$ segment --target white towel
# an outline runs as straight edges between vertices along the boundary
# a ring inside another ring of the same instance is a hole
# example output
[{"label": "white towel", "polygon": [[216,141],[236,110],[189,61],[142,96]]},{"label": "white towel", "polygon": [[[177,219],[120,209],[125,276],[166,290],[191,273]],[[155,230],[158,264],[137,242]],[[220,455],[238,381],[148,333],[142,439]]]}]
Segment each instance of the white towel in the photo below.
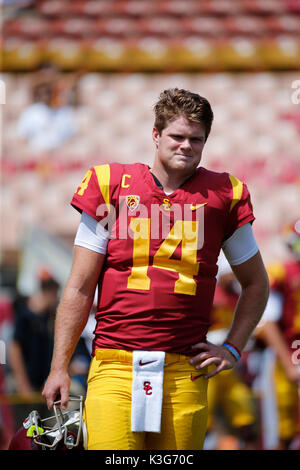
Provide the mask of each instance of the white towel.
[{"label": "white towel", "polygon": [[163,385],[164,367],[165,353],[161,351],[133,351],[133,374],[132,389],[131,412],[131,430],[134,432],[154,432],[159,433],[161,428],[161,417],[163,393]]}]

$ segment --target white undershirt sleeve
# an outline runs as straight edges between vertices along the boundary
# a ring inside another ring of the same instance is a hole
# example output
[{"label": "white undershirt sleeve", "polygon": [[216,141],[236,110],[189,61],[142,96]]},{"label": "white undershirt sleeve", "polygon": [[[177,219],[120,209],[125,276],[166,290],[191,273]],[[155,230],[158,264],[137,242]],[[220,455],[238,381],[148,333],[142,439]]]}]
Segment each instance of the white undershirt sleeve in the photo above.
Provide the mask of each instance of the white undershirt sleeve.
[{"label": "white undershirt sleeve", "polygon": [[102,254],[106,254],[108,241],[109,241],[109,231],[107,230],[95,219],[86,213],[82,212],[81,220],[79,225],[75,239],[74,244],[75,245],[81,246],[91,250]]},{"label": "white undershirt sleeve", "polygon": [[225,241],[222,246],[223,251],[230,265],[237,265],[241,264],[249,259],[255,255],[258,251],[258,247],[255,240],[251,224],[247,223],[235,231],[232,236]]}]

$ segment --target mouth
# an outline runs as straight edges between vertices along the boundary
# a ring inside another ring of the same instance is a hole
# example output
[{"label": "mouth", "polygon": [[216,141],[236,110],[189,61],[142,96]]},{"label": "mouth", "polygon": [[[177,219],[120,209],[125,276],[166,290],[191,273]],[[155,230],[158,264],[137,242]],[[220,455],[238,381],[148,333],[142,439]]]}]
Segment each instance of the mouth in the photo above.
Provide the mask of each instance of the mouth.
[{"label": "mouth", "polygon": [[192,158],[192,155],[186,154],[177,153],[174,155],[186,158]]}]

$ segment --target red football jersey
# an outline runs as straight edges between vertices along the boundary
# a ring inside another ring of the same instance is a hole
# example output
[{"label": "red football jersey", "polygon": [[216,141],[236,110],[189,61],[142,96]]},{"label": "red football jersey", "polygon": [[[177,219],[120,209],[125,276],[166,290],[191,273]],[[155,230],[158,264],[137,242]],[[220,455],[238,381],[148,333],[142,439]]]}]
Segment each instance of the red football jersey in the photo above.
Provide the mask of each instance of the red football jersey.
[{"label": "red football jersey", "polygon": [[283,300],[283,308],[281,317],[278,322],[281,331],[291,348],[293,340],[300,339],[300,261],[290,261],[285,263],[275,263],[271,265],[267,269],[270,281],[270,288],[281,293]]},{"label": "red football jersey", "polygon": [[160,350],[191,355],[190,346],[205,339],[210,323],[210,316],[216,283],[217,261],[222,243],[227,238],[239,227],[254,220],[250,198],[246,185],[227,173],[216,173],[200,167],[182,186],[168,196],[155,182],[148,166],[143,164],[112,164],[94,166],[86,173],[71,202],[77,210],[86,212],[111,231],[111,236],[107,249],[106,259],[99,282],[98,311],[96,315],[97,325],[95,331],[94,348],[109,348],[133,350]]}]

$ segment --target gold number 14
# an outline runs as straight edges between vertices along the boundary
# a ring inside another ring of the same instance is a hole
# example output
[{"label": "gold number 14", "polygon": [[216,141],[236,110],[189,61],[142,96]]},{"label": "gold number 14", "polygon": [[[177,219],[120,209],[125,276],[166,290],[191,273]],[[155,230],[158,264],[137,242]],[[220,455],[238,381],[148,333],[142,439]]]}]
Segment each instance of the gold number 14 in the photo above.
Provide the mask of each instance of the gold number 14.
[{"label": "gold number 14", "polygon": [[[199,267],[197,259],[198,221],[187,221],[177,220],[154,256],[153,261],[153,267],[177,272],[179,276],[174,286],[174,292],[182,294],[192,295],[196,295],[196,283],[194,277],[198,273]],[[133,264],[131,273],[128,279],[127,287],[130,289],[145,290],[149,290],[151,281],[147,273],[149,265],[150,233],[150,219],[146,218],[131,218],[130,227],[134,234],[133,255]],[[178,246],[182,241],[181,250],[181,259],[173,259],[171,257]]]}]

